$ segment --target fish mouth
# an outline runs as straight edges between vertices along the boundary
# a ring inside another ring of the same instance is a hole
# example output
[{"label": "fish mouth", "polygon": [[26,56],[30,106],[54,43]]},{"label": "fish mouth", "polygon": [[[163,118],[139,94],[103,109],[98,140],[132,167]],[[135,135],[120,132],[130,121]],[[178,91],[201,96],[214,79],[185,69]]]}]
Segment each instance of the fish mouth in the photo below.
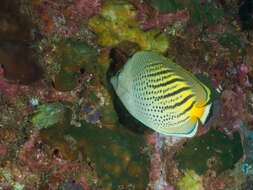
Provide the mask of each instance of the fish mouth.
[{"label": "fish mouth", "polygon": [[117,83],[117,78],[118,77],[114,76],[110,78],[110,82],[115,90],[116,88],[117,90],[118,81]]}]

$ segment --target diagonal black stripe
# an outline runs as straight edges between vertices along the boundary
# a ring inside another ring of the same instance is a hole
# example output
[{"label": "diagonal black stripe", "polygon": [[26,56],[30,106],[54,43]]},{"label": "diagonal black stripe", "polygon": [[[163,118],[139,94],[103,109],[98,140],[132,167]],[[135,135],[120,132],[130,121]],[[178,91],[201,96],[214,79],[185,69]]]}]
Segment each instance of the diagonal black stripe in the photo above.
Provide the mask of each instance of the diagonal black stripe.
[{"label": "diagonal black stripe", "polygon": [[186,80],[180,79],[175,78],[175,79],[170,80],[163,83],[162,83],[155,85],[151,85],[152,88],[156,88],[166,86],[171,84],[175,82],[183,82]]},{"label": "diagonal black stripe", "polygon": [[174,123],[171,124],[173,125],[178,125],[184,122],[190,118],[188,117],[185,118]]},{"label": "diagonal black stripe", "polygon": [[190,95],[189,95],[182,100],[182,101],[175,104],[171,106],[165,106],[164,109],[174,109],[174,108],[183,104],[189,100],[191,98],[195,96],[192,94]]},{"label": "diagonal black stripe", "polygon": [[166,70],[160,71],[155,73],[151,73],[146,76],[148,77],[152,77],[164,74],[169,73],[174,71],[169,69],[168,69]]},{"label": "diagonal black stripe", "polygon": [[156,99],[157,101],[161,99],[167,98],[173,96],[182,92],[190,89],[190,87],[185,87],[181,88],[173,92],[169,93],[165,95],[156,97]]},{"label": "diagonal black stripe", "polygon": [[146,66],[144,67],[147,68],[152,67],[158,65],[162,65],[162,63],[160,62],[156,63],[153,63]]},{"label": "diagonal black stripe", "polygon": [[179,117],[183,115],[187,112],[191,110],[191,109],[194,105],[196,102],[197,101],[193,101],[192,104],[181,113],[176,116]]},{"label": "diagonal black stripe", "polygon": [[[152,80],[151,78],[152,83],[153,82],[159,82],[169,78],[175,75],[172,74],[168,74],[170,75],[163,75],[161,79],[160,77]],[[152,85],[148,85],[151,87],[152,87]]]}]

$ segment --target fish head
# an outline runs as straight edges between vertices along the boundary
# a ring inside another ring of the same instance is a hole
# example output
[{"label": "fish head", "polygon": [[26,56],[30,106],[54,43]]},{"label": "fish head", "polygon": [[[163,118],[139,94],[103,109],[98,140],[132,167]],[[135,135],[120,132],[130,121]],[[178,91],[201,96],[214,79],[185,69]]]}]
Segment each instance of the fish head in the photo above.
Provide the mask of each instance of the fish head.
[{"label": "fish head", "polygon": [[124,85],[123,81],[123,77],[124,75],[122,71],[122,69],[118,71],[115,75],[111,77],[110,81],[112,85],[116,92],[120,90],[119,89],[122,87],[122,83]]},{"label": "fish head", "polygon": [[110,81],[117,95],[121,100],[122,102],[126,102],[127,103],[131,97],[131,90],[130,86],[131,84],[131,80],[129,80],[129,77],[127,73],[127,70],[123,68],[124,69],[119,70],[115,75],[111,77]]}]

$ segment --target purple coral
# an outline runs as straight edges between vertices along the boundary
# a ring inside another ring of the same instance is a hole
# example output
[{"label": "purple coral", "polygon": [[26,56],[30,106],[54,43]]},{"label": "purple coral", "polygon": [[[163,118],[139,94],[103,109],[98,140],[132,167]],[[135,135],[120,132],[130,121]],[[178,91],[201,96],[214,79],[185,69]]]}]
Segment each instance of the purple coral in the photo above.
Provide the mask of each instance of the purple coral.
[{"label": "purple coral", "polygon": [[102,114],[101,111],[96,111],[95,114],[91,115],[89,115],[87,116],[87,120],[90,122],[94,122],[100,117],[101,117]]},{"label": "purple coral", "polygon": [[81,185],[77,184],[72,180],[68,180],[67,182],[61,182],[58,189],[61,190],[84,190],[84,189]]},{"label": "purple coral", "polygon": [[91,112],[92,110],[90,107],[86,106],[84,106],[84,113],[87,114]]}]

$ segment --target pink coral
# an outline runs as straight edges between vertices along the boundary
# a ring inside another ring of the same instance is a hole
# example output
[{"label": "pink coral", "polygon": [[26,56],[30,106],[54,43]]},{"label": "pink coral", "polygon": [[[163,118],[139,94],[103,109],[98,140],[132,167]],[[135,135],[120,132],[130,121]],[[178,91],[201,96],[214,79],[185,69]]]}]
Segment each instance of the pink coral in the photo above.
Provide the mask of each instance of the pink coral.
[{"label": "pink coral", "polygon": [[161,160],[159,152],[159,145],[158,134],[154,132],[153,134],[147,135],[147,138],[148,144],[149,142],[152,147],[152,152],[153,152],[151,156],[151,168],[150,177],[152,181],[155,181],[159,179],[161,173],[161,169],[162,163],[161,165]]},{"label": "pink coral", "polygon": [[49,147],[45,146],[42,147],[42,141],[41,143],[38,139],[38,131],[36,130],[34,130],[32,136],[31,134],[30,138],[23,146],[20,150],[18,156],[20,160],[31,168],[35,168],[46,169],[50,168],[51,165],[51,161],[49,153],[50,153]]},{"label": "pink coral", "polygon": [[239,83],[242,84],[247,87],[251,87],[251,84],[247,81],[246,80],[246,76],[248,72],[249,71],[247,66],[244,64],[239,64],[238,67],[238,71],[237,75],[239,80]]},{"label": "pink coral", "polygon": [[160,154],[158,153],[154,153],[153,155],[152,153],[151,160],[151,180],[154,181],[158,180],[160,178],[161,170],[161,161]]},{"label": "pink coral", "polygon": [[174,187],[169,185],[166,187],[165,186],[165,190],[174,190]]},{"label": "pink coral", "polygon": [[93,15],[93,14],[97,14],[101,12],[101,6],[102,0],[80,0],[72,1],[70,0],[68,1],[74,5],[72,5],[69,8],[69,10],[73,11],[73,12],[75,15],[79,15],[84,18],[87,18]]},{"label": "pink coral", "polygon": [[[55,149],[52,149],[41,141],[38,130],[34,130],[29,139],[23,146],[20,150],[18,155],[18,159],[17,163],[22,167],[17,170],[16,173],[19,173],[19,177],[18,181],[23,182],[28,177],[24,174],[28,172],[23,172],[23,170],[32,171],[32,173],[36,173],[36,171],[47,172],[49,181],[48,180],[49,189],[55,189],[59,183],[67,178],[74,179],[86,189],[89,189],[89,185],[86,178],[87,174],[90,169],[88,164],[82,164],[79,162],[73,162],[75,161],[70,162],[63,159],[60,153],[56,155],[53,153]],[[79,175],[79,173],[84,173],[84,175]]]},{"label": "pink coral", "polygon": [[210,190],[223,190],[225,187],[225,183],[221,180],[214,179],[210,186]]}]

